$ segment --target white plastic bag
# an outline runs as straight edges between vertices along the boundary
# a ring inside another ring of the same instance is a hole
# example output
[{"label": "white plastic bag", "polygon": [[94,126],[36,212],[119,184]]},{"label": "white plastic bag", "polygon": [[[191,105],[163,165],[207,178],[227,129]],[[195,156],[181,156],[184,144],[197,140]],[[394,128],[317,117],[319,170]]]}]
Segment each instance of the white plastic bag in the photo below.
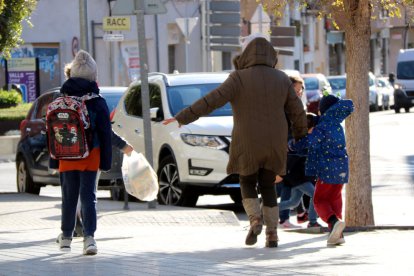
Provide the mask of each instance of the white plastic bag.
[{"label": "white plastic bag", "polygon": [[146,159],[143,154],[132,151],[130,156],[125,155],[123,159],[122,170],[123,179],[126,191],[131,195],[143,201],[151,201],[157,198],[158,190],[159,188],[157,175],[151,166]]}]

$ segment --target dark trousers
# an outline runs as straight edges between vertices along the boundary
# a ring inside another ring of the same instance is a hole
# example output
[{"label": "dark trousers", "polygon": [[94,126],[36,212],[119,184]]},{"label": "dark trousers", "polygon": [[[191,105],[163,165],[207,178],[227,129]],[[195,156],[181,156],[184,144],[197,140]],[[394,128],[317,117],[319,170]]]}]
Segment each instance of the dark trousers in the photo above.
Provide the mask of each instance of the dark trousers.
[{"label": "dark trousers", "polygon": [[319,216],[324,222],[328,223],[328,219],[334,214],[338,219],[342,219],[342,196],[341,192],[344,184],[332,184],[326,183],[318,179],[316,183],[314,198],[314,206],[316,211]]},{"label": "dark trousers", "polygon": [[94,232],[96,231],[97,220],[96,205],[96,187],[95,189],[97,173],[96,171],[69,171],[60,173],[60,178],[62,194],[62,208],[61,229],[64,237],[72,237],[75,225],[76,217],[76,213],[78,198],[80,195],[81,205],[81,211],[83,222],[83,226],[84,236],[94,236]]},{"label": "dark trousers", "polygon": [[[288,186],[282,182],[277,184],[276,183],[277,195],[280,196],[280,202],[289,200],[291,195],[291,187]],[[279,209],[279,218],[280,222],[285,222],[283,221],[289,220],[290,214],[290,209],[287,209],[283,210]]]},{"label": "dark trousers", "polygon": [[240,185],[242,197],[243,199],[250,198],[258,198],[258,192],[257,187],[260,191],[261,195],[264,206],[271,207],[277,206],[277,199],[276,192],[274,186],[275,176],[276,176],[274,172],[269,170],[263,169],[259,169],[259,171],[254,174],[246,176],[240,175]]}]

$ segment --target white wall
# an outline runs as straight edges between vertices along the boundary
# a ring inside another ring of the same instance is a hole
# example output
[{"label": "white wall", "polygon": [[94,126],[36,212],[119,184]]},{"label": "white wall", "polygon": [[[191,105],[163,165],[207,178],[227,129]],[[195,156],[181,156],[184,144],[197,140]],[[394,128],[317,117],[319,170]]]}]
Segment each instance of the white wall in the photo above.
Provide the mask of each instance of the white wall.
[{"label": "white wall", "polygon": [[[79,9],[79,1],[75,0],[38,0],[38,5],[31,18],[34,28],[29,28],[26,23],[23,27],[22,37],[26,43],[59,43],[60,47],[61,77],[64,82],[63,68],[64,64],[69,63],[73,59],[72,50],[72,37],[80,38]],[[188,71],[202,71],[201,46],[201,30],[200,17],[197,1],[167,1],[166,6],[168,13],[158,15],[158,38],[159,60],[159,71],[168,73],[168,31],[167,24],[174,23],[177,17],[199,17],[199,21],[191,34],[188,48],[189,66]],[[121,54],[122,43],[136,44],[138,47],[136,17],[131,15],[131,30],[122,32],[125,38],[124,42],[106,42],[101,39],[95,39],[95,58],[98,65],[98,82],[101,86],[106,85],[125,85],[128,78],[123,63],[124,61]],[[148,68],[149,72],[157,70],[157,51],[155,21],[155,15],[145,15],[145,22],[146,42],[148,58]],[[109,16],[109,8],[107,0],[89,0],[87,9],[88,13],[88,24],[89,50],[92,54],[92,36],[91,21],[102,23],[103,17]],[[185,38],[181,35],[176,51],[177,70],[185,72]],[[95,27],[95,36],[103,36],[101,27]]]}]

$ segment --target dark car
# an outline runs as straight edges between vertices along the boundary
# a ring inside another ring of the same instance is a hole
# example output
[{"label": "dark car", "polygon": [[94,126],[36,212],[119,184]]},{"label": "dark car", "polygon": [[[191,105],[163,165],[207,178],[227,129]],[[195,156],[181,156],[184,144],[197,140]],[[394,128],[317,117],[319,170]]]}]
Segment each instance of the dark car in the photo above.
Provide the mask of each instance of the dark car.
[{"label": "dark car", "polygon": [[[40,96],[33,104],[26,117],[20,124],[20,139],[17,146],[16,157],[17,181],[17,188],[18,192],[25,192],[35,194],[40,194],[40,188],[49,185],[60,185],[58,174],[56,170],[49,169],[49,154],[46,142],[46,131],[45,120],[47,108],[49,103],[61,95],[59,92],[59,87],[48,91]],[[113,147],[112,154],[112,167],[109,172],[101,173],[99,181],[98,189],[110,189],[114,191],[113,187],[118,186],[122,183],[122,172],[121,170],[123,154],[119,149]],[[125,87],[100,87],[100,93],[105,99],[110,111],[113,111],[121,97],[127,88]]]}]

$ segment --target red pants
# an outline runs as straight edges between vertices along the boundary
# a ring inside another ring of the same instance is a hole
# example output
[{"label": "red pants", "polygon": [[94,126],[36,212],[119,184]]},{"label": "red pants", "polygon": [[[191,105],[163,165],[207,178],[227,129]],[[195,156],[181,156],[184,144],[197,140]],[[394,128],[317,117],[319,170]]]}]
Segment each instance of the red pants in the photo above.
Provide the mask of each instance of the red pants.
[{"label": "red pants", "polygon": [[314,207],[316,211],[319,216],[324,222],[328,223],[328,219],[335,214],[338,219],[342,219],[342,197],[341,192],[344,184],[330,184],[326,183],[319,179],[318,179],[316,183],[315,191],[313,200],[314,202]]}]

